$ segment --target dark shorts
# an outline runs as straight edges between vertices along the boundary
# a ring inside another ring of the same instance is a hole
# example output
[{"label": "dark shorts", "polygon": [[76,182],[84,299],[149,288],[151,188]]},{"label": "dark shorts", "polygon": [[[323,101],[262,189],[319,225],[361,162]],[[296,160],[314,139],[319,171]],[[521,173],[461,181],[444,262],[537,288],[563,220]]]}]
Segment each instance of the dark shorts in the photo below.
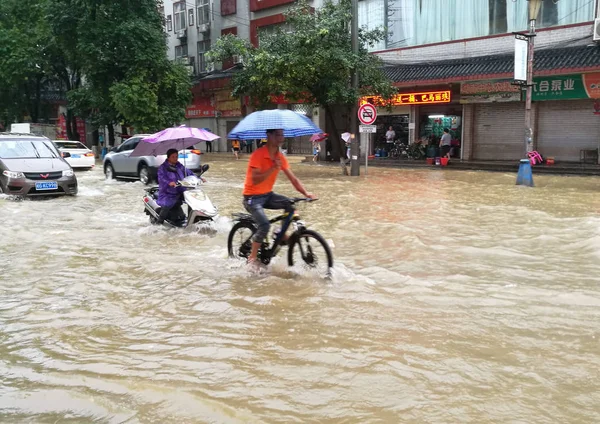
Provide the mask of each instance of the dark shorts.
[{"label": "dark shorts", "polygon": [[443,145],[442,147],[441,145],[441,155],[443,156],[447,155],[450,151],[451,150],[451,146],[447,145]]},{"label": "dark shorts", "polygon": [[291,213],[294,209],[290,199],[284,196],[270,192],[262,195],[248,196],[244,196],[243,204],[245,208],[253,217],[257,225],[257,230],[253,237],[253,242],[262,242],[267,236],[270,226],[269,220],[265,213],[264,209],[281,209]]},{"label": "dark shorts", "polygon": [[234,153],[235,152],[239,152],[240,150],[240,148],[234,147],[233,148]]}]

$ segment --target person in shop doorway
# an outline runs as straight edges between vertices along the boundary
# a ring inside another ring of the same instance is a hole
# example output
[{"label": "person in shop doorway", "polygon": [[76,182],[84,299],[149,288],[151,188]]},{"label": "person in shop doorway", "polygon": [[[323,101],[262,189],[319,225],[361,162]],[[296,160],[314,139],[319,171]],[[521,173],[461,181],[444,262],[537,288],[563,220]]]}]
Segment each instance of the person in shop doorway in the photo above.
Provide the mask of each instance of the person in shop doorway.
[{"label": "person in shop doorway", "polygon": [[236,160],[239,160],[240,142],[239,140],[233,140],[232,143],[232,147],[233,153],[236,158]]},{"label": "person in shop doorway", "polygon": [[212,145],[212,141],[206,141],[206,151],[208,152],[212,152],[213,150]]},{"label": "person in shop doorway", "polygon": [[245,143],[246,149],[246,153],[252,153],[253,151],[253,146],[254,140],[246,140]]},{"label": "person in shop doorway", "polygon": [[388,143],[393,143],[396,137],[396,134],[392,126],[389,126],[389,128],[385,135],[387,144]]},{"label": "person in shop doorway", "polygon": [[441,156],[449,159],[450,157],[451,146],[452,142],[452,138],[450,134],[449,135],[449,130],[448,128],[444,128],[442,137],[441,137],[439,146],[441,150]]}]

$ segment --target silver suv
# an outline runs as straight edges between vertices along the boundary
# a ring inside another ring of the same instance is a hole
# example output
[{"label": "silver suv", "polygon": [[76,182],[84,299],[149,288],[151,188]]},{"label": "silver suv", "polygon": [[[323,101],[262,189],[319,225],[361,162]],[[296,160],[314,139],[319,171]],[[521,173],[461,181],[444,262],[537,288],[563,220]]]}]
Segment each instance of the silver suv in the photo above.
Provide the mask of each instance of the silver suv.
[{"label": "silver suv", "polygon": [[71,195],[76,195],[78,190],[77,180],[71,167],[65,160],[51,140],[45,137],[36,136],[32,134],[0,133],[0,192],[11,195],[24,196]]},{"label": "silver suv", "polygon": [[[138,144],[143,138],[148,136],[148,134],[140,134],[132,137],[119,146],[114,148],[107,154],[103,160],[103,167],[105,175],[107,179],[119,178],[138,179],[144,184],[148,184],[156,180],[158,168],[166,159],[166,155],[154,156],[147,156],[131,157],[130,155]],[[201,169],[200,156],[200,150],[191,149],[193,150],[186,149],[179,152],[179,161],[191,170],[196,171]]]}]

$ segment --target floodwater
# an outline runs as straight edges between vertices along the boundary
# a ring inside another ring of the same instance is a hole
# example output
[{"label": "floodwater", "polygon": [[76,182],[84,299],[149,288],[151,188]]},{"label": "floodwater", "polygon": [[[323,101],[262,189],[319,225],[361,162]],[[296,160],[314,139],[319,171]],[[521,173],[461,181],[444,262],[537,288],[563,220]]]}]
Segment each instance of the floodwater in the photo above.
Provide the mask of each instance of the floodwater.
[{"label": "floodwater", "polygon": [[[295,163],[292,169],[321,200],[300,207],[305,222],[331,242],[336,263],[332,280],[322,280],[287,267],[284,254],[262,274],[250,274],[242,263],[227,259],[226,242],[231,213],[241,211],[241,191],[246,162],[220,158],[212,161],[205,188],[223,215],[213,227],[182,231],[151,227],[142,211],[140,182],[104,182],[101,170],[79,173],[80,193],[76,198],[20,201],[0,196],[0,423],[445,423],[600,423],[600,178],[537,176],[535,190],[514,186],[514,174],[428,170],[369,169],[370,176],[357,179],[339,176],[339,168]],[[277,188],[282,194],[294,194],[282,174]]]}]

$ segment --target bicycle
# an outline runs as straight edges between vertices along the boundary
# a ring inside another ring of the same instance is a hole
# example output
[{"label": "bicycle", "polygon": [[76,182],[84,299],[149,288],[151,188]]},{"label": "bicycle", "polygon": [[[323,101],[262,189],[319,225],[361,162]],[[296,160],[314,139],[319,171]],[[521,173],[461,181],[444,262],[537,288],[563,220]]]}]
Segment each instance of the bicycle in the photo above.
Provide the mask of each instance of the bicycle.
[{"label": "bicycle", "polygon": [[[274,232],[274,240],[271,246],[265,239],[262,243],[258,253],[258,258],[263,264],[268,265],[272,259],[276,256],[283,245],[288,245],[288,265],[291,266],[302,261],[309,270],[316,270],[321,276],[329,277],[333,266],[333,257],[329,245],[321,235],[313,230],[307,229],[304,223],[294,209],[293,213],[284,213],[268,221],[272,224],[283,221],[279,232]],[[252,237],[257,230],[257,226],[251,215],[243,213],[238,213],[233,215],[235,223],[228,236],[228,253],[231,258],[249,258],[252,246]],[[294,230],[285,244],[282,238],[292,224]],[[304,201],[309,202],[315,200],[307,198],[291,198],[292,205]],[[323,257],[319,257],[316,250],[319,246],[324,250]],[[295,252],[299,252],[299,258],[295,257]]]}]

